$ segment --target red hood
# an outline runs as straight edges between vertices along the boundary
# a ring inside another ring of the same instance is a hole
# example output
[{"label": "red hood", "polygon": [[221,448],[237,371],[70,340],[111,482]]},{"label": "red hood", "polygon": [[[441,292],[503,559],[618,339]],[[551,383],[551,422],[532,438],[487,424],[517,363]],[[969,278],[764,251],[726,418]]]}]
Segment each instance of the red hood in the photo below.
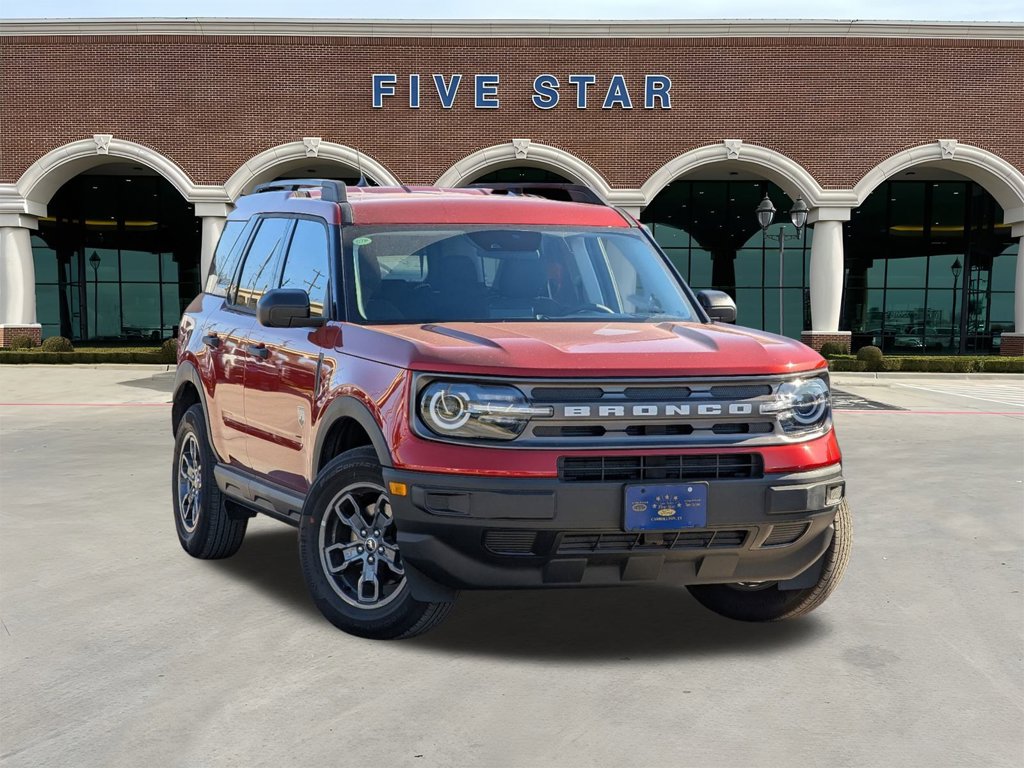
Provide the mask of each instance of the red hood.
[{"label": "red hood", "polygon": [[422,325],[346,326],[343,341],[345,352],[403,368],[428,371],[535,377],[737,375],[786,373],[825,367],[823,359],[810,348],[794,340],[746,328],[720,324],[682,323],[505,322],[501,323],[441,323]]}]

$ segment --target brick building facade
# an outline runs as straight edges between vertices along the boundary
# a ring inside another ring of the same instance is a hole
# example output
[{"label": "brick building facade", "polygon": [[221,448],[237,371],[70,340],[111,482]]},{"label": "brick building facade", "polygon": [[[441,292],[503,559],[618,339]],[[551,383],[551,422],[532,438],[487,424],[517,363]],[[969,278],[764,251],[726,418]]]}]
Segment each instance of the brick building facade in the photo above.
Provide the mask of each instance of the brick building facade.
[{"label": "brick building facade", "polygon": [[[59,250],[41,223],[53,219],[52,200],[70,181],[84,174],[158,175],[174,188],[198,216],[203,269],[233,200],[256,183],[296,173],[367,177],[377,183],[462,185],[503,168],[536,168],[589,186],[610,201],[642,216],[675,181],[763,180],[791,198],[801,197],[811,208],[805,285],[810,315],[801,330],[811,343],[847,335],[844,299],[850,292],[843,258],[852,216],[880,186],[908,173],[916,181],[977,184],[998,205],[1000,243],[1018,244],[1024,232],[1024,25],[778,22],[664,23],[189,21],[3,22],[0,34],[0,320],[6,340],[15,328],[38,329],[35,300],[40,249]],[[1020,260],[1009,284],[986,289],[1015,294],[1012,332],[1005,322],[995,336],[1024,332]],[[954,282],[949,319],[967,339],[974,321],[956,310],[957,291],[969,307],[967,272],[961,286]],[[87,260],[82,250],[79,273],[53,278],[58,293],[76,279],[81,283],[80,315],[89,299]],[[1006,278],[988,260],[988,282]]]}]

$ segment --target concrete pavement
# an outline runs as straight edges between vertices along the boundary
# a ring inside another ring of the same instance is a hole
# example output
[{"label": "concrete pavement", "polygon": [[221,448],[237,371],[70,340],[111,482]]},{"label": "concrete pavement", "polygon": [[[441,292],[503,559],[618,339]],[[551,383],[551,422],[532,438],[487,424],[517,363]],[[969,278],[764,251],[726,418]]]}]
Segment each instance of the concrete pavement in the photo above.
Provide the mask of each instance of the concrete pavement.
[{"label": "concrete pavement", "polygon": [[823,608],[801,621],[762,626],[734,623],[706,612],[681,589],[664,586],[579,591],[464,593],[447,624],[413,641],[382,643],[356,639],[334,630],[311,605],[299,572],[294,530],[263,518],[254,520],[240,553],[228,561],[202,562],[186,557],[175,540],[170,503],[169,374],[140,370],[0,368],[1,402],[0,417],[0,766],[270,766],[343,765],[422,766],[1017,766],[1024,758],[1024,570],[1024,409],[944,392],[835,380],[842,390],[908,410],[837,413],[855,525],[854,554],[846,580]]}]

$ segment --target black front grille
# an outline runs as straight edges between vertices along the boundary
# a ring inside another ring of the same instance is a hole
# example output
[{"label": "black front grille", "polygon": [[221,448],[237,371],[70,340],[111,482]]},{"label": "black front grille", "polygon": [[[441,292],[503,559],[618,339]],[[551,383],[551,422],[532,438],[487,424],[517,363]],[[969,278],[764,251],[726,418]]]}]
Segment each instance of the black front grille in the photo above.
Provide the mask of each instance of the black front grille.
[{"label": "black front grille", "polygon": [[752,385],[717,385],[710,388],[711,396],[715,398],[728,399],[749,399],[771,395],[772,387],[767,384],[754,384]]},{"label": "black front grille", "polygon": [[533,531],[501,530],[490,530],[485,533],[484,544],[488,549],[497,554],[510,555],[532,555],[537,534]]},{"label": "black front grille", "polygon": [[665,401],[673,401],[684,400],[690,397],[692,390],[688,387],[627,387],[623,393],[626,398],[632,400]]},{"label": "black front grille", "polygon": [[761,546],[767,547],[776,546],[783,546],[791,544],[798,540],[809,528],[809,524],[801,522],[794,522],[774,525],[769,536],[765,540]]},{"label": "black front grille", "polygon": [[531,394],[531,398],[534,402],[585,401],[593,401],[600,400],[604,394],[604,390],[599,387],[534,387]]},{"label": "black front grille", "polygon": [[626,434],[632,437],[639,436],[669,436],[688,435],[693,433],[694,429],[692,425],[686,424],[644,424],[629,426],[624,430]]},{"label": "black front grille", "polygon": [[597,437],[602,436],[606,433],[606,429],[602,426],[596,425],[570,425],[568,426],[537,426],[533,428],[533,434],[537,437]]},{"label": "black front grille", "polygon": [[691,481],[726,479],[758,478],[763,476],[763,461],[760,454],[731,454],[588,457],[560,457],[559,462],[559,478],[566,482],[639,482],[680,480]]},{"label": "black front grille", "polygon": [[564,534],[558,544],[557,551],[559,555],[584,553],[589,554],[664,550],[721,549],[742,547],[749,533],[748,529],[714,530],[706,529],[666,533],[636,533],[606,532],[571,534]]}]

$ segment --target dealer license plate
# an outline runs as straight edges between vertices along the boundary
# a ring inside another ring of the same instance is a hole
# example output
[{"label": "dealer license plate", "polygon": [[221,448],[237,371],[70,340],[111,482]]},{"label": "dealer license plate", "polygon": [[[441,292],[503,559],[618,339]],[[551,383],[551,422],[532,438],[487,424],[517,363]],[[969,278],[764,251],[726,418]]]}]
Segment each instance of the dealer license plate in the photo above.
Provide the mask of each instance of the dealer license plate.
[{"label": "dealer license plate", "polygon": [[660,485],[627,485],[625,491],[625,509],[624,526],[626,531],[643,531],[676,530],[688,528],[702,528],[707,526],[708,484],[695,482]]}]

